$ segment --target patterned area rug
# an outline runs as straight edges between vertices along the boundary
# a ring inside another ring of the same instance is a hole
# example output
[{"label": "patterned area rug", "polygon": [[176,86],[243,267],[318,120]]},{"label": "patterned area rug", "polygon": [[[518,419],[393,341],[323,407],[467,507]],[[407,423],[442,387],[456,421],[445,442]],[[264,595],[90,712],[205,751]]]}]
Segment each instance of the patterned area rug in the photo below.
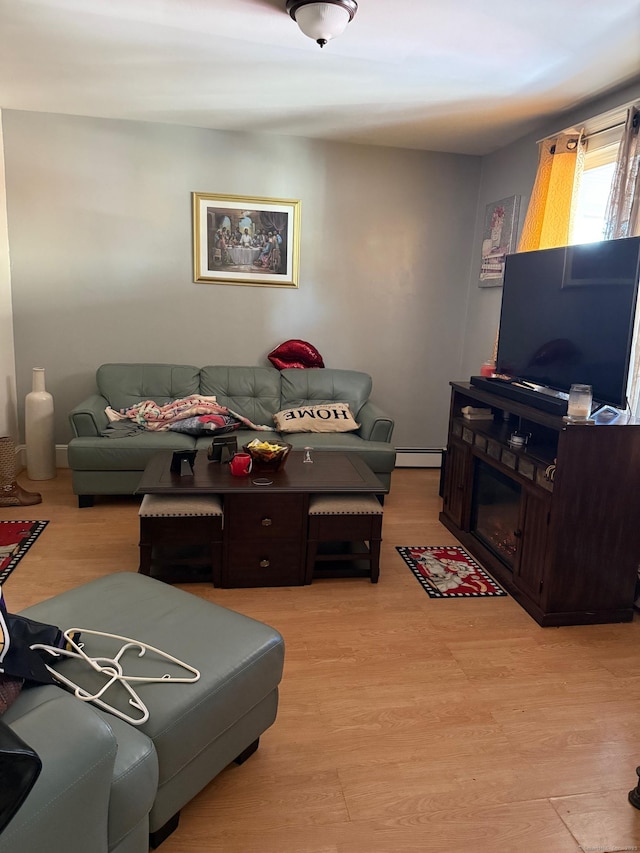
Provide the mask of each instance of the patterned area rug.
[{"label": "patterned area rug", "polygon": [[413,573],[431,598],[468,598],[504,596],[508,595],[469,554],[461,546],[397,546],[398,551]]},{"label": "patterned area rug", "polygon": [[5,582],[22,558],[33,544],[49,522],[45,521],[10,521],[0,521],[0,586]]}]

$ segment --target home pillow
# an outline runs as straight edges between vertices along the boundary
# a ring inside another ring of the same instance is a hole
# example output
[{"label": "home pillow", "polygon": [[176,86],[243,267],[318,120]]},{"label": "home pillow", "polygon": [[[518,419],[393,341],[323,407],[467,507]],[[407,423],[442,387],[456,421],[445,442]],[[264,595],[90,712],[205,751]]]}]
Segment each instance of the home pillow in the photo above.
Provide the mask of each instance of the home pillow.
[{"label": "home pillow", "polygon": [[326,432],[346,432],[358,429],[360,425],[355,421],[348,404],[339,402],[332,402],[315,405],[306,405],[280,411],[273,416],[277,431],[283,433]]},{"label": "home pillow", "polygon": [[270,353],[268,355],[268,359],[277,369],[294,368],[324,368],[324,363],[321,355],[313,345],[305,341],[297,339],[291,339],[281,344]]}]

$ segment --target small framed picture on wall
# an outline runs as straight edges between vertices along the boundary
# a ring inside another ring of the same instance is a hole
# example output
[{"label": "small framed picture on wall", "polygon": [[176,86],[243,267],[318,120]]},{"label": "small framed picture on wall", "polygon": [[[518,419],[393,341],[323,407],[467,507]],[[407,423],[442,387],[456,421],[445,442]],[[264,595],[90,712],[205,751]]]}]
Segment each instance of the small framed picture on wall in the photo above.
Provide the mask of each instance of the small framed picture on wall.
[{"label": "small framed picture on wall", "polygon": [[520,197],[515,195],[490,204],[486,206],[482,246],[479,287],[501,286],[503,282],[506,255],[515,251],[520,204]]}]

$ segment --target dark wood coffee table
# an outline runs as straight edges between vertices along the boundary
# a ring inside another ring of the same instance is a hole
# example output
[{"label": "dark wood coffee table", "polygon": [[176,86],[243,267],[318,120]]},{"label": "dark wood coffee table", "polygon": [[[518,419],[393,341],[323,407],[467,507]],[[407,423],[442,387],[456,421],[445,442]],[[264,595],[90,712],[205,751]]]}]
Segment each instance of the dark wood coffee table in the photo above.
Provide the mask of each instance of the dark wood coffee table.
[{"label": "dark wood coffee table", "polygon": [[280,471],[272,472],[255,469],[246,477],[233,477],[227,464],[209,462],[205,451],[197,453],[192,475],[181,476],[170,471],[172,452],[167,451],[156,454],[146,467],[137,490],[137,494],[188,495],[213,493],[222,496],[224,513],[222,566],[212,568],[214,586],[240,587],[300,585],[305,583],[305,565],[308,528],[309,495],[323,493],[384,494],[389,492],[358,454],[313,450],[313,463],[304,463],[304,451],[292,451]]}]

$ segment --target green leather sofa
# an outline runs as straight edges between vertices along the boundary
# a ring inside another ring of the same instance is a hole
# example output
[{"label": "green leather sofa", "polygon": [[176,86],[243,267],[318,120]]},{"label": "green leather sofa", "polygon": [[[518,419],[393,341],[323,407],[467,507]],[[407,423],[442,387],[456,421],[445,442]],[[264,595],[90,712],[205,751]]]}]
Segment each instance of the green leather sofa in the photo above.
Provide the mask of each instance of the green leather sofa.
[{"label": "green leather sofa", "polygon": [[[371,400],[372,378],[364,372],[323,368],[315,369],[230,366],[197,366],[173,364],[113,363],[100,366],[96,374],[97,392],[75,407],[69,415],[74,436],[68,444],[68,459],[72,474],[73,489],[81,506],[91,506],[95,495],[134,494],[141,474],[153,454],[161,450],[206,449],[211,443],[211,436],[194,437],[172,431],[148,432],[116,438],[102,436],[109,424],[105,408],[124,409],[147,400],[163,405],[193,394],[215,396],[218,403],[242,415],[255,424],[273,425],[273,414],[287,408],[329,402],[347,402],[360,427],[356,432],[287,434],[286,439],[296,449],[311,444],[315,449],[358,453],[388,489],[397,453],[391,441],[395,421]],[[274,427],[273,433],[244,430],[238,431],[238,442],[243,444],[258,436],[263,439],[280,438]]]}]

